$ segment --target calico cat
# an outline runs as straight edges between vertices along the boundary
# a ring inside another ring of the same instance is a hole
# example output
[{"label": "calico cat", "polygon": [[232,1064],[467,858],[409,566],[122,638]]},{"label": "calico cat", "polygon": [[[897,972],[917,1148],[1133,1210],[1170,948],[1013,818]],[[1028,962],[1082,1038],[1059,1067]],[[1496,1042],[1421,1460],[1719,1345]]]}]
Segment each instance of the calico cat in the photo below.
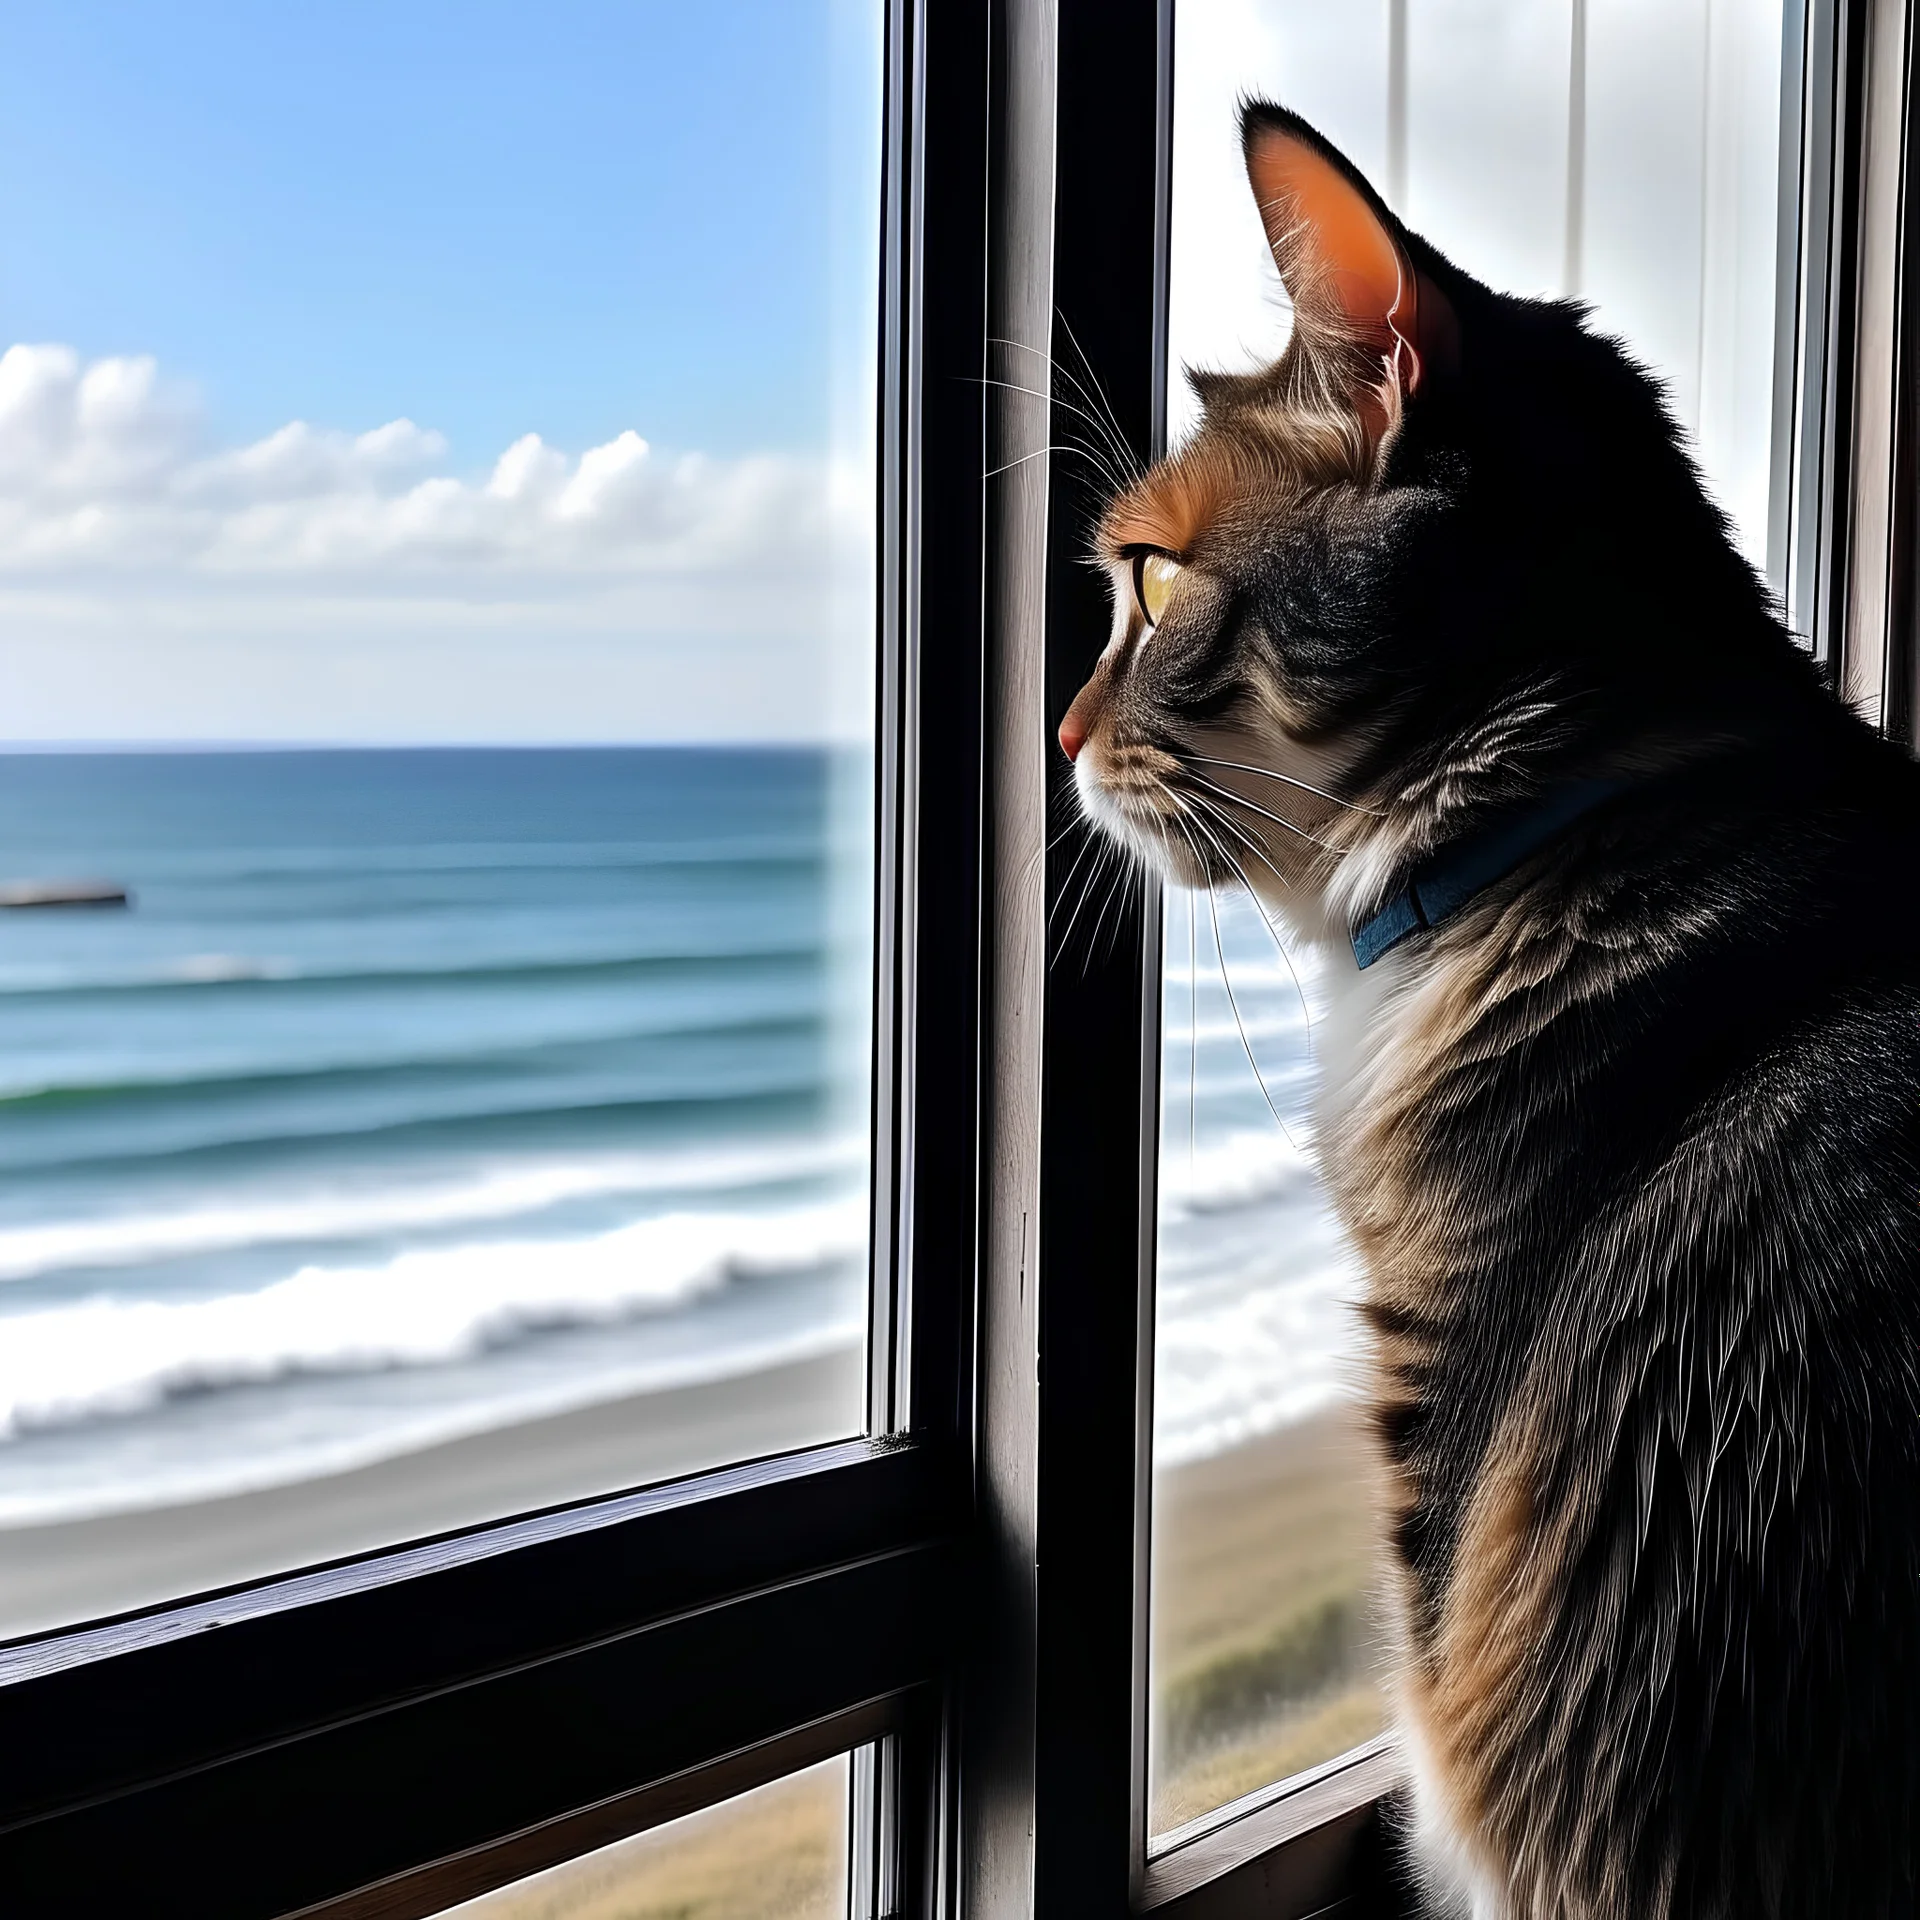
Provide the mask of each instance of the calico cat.
[{"label": "calico cat", "polygon": [[1116,600],[1111,640],[1059,729],[1091,821],[1182,885],[1245,884],[1323,956],[1331,1007],[1319,1030],[1318,1134],[1326,1183],[1365,1264],[1372,1423],[1381,1455],[1400,1720],[1414,1773],[1409,1838],[1431,1911],[1494,1920],[1857,1920],[1916,1912],[1920,1805],[1920,771],[1829,694],[1706,496],[1656,384],[1572,305],[1495,294],[1403,227],[1347,161],[1296,116],[1254,103],[1242,120],[1248,172],[1295,316],[1287,348],[1265,372],[1193,375],[1204,417],[1189,441],[1111,503],[1097,537]]}]

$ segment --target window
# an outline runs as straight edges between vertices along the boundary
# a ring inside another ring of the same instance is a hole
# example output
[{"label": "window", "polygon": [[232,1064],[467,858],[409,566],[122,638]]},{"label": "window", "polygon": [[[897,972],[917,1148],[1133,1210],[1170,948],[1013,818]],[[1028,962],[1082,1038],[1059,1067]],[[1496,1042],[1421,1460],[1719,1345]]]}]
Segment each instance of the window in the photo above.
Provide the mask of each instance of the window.
[{"label": "window", "polygon": [[[350,8],[307,20],[246,8],[59,10],[20,27],[4,80],[10,172],[43,183],[7,242],[0,416],[8,691],[1,775],[0,1158],[0,1634],[84,1619],[512,1513],[863,1431],[871,1027],[873,502],[881,23],[875,6],[739,4],[714,17],[563,6],[530,46],[522,13]],[[746,113],[783,163],[715,135]],[[751,249],[732,242],[749,206],[766,230]],[[754,272],[783,283],[775,305],[748,298]]]},{"label": "window", "polygon": [[[737,441],[696,470],[749,493],[747,450],[815,461],[781,501],[794,526],[847,508],[781,619],[811,607],[796,685],[760,652],[735,685],[778,719],[747,752],[666,756],[672,780],[578,750],[587,737],[631,741],[617,650],[590,624],[628,560],[497,605],[444,570],[472,549],[353,582],[352,618],[291,561],[257,576],[161,559],[118,570],[21,557],[20,530],[127,525],[157,496],[125,468],[60,468],[59,485],[126,488],[119,522],[0,492],[1,674],[19,731],[90,660],[88,739],[256,697],[243,642],[270,612],[319,650],[280,740],[374,712],[385,648],[440,643],[486,603],[483,640],[438,679],[464,748],[417,758],[397,788],[387,760],[326,802],[360,831],[316,840],[319,756],[9,756],[0,768],[1,880],[132,882],[131,912],[0,914],[7,966],[123,966],[177,886],[180,941],[139,952],[183,1052],[260,1044],[240,1010],[313,985],[205,956],[293,957],[295,949],[197,938],[247,854],[290,904],[311,912],[326,863],[356,847],[364,919],[443,908],[444,952],[496,945],[499,894],[523,885],[516,962],[633,963],[636,930],[753,925],[760,973],[698,949],[687,992],[764,1022],[750,1064],[786,1063],[812,1090],[790,1116],[820,1163],[732,1200],[763,1223],[774,1270],[702,1293],[685,1311],[810,1301],[782,1365],[842,1375],[809,1401],[768,1367],[743,1394],[694,1379],[678,1452],[627,1425],[637,1330],[661,1335],[672,1315],[543,1328],[470,1359],[206,1390],[120,1415],[134,1475],[174,1471],[199,1420],[222,1472],[259,1451],[234,1409],[575,1421],[577,1445],[472,1447],[461,1488],[376,1501],[362,1479],[320,1526],[318,1467],[264,1474],[257,1531],[232,1560],[208,1560],[211,1501],[61,1522],[89,1552],[29,1542],[18,1509],[0,1577],[15,1637],[0,1646],[0,1862],[10,1914],[136,1913],[185,1920],[591,1911],[734,1900],[727,1876],[793,1871],[836,1913],[928,1920],[1081,1912],[1304,1914],[1382,1894],[1382,1801],[1398,1779],[1371,1687],[1363,1512],[1342,1403],[1339,1239],[1246,1067],[1249,1050],[1290,1127],[1305,1024],[1256,920],[1225,902],[1111,900],[1097,938],[1057,959],[1074,892],[1050,736],[1106,625],[1104,590],[1080,563],[1097,492],[1071,439],[1094,407],[1132,459],[1181,418],[1170,363],[1261,349],[1236,313],[1279,325],[1222,212],[1220,267],[1201,308],[1181,259],[1210,245],[1208,101],[1241,84],[1293,97],[1441,231],[1495,203],[1482,181],[1497,140],[1535,142],[1513,229],[1460,227],[1492,277],[1582,289],[1695,382],[1688,420],[1751,552],[1765,554],[1814,646],[1904,728],[1913,675],[1904,233],[1907,47],[1894,11],[1165,2],[119,10],[82,50],[46,15],[0,75],[0,156],[18,204],[0,296],[7,331],[75,355],[11,363],[0,410],[71,366],[68,414],[112,426],[194,364],[151,310],[151,338],[61,319],[163,283],[214,208],[273,189],[272,142],[308,142],[284,220],[227,225],[285,261],[288,237],[337,212],[404,107],[417,168],[379,177],[357,205],[414,219],[415,251],[518,231],[534,249],[473,310],[555,325],[554,285],[538,269],[574,249],[630,235],[668,187],[728,268],[725,297],[689,308],[697,361],[745,313]],[[475,1031],[574,1050],[568,1072],[626,1088],[635,1058],[593,1021],[638,989],[575,979],[563,993],[366,998],[330,1038],[365,1048]],[[382,459],[319,431],[416,423],[450,435],[417,474],[432,501],[485,493],[515,435],[580,454],[619,445],[615,427],[496,431],[473,453],[425,405],[287,401],[252,421],[203,371],[204,459],[251,448],[301,410],[326,459]],[[0,1153],[63,1161],[61,1216],[36,1181],[0,1191],[0,1255],[107,1232],[141,1196],[84,1134],[86,1103],[0,1114]],[[522,1158],[503,1199],[555,1230],[490,1271],[564,1282],[555,1248],[697,1214],[739,1173],[710,1172],[705,1195],[541,1187],[580,1139],[502,1126]],[[346,300],[193,255],[244,309],[266,287],[287,329],[252,328],[255,349],[336,319],[400,361],[419,267],[354,252]],[[175,1190],[203,1295],[240,1290],[296,1243],[250,1223],[272,1153]],[[233,673],[105,669],[103,607],[151,633],[183,595]],[[677,621],[684,685],[741,659],[742,626],[647,580],[645,618]],[[600,1368],[615,1393],[538,1409],[488,1370],[517,1351]],[[42,1422],[0,1442],[0,1484],[43,1499],[86,1425]],[[589,698],[594,726],[506,752],[468,723],[505,688],[511,720]],[[1635,35],[1659,36],[1659,70],[1701,110],[1633,121]],[[1634,241],[1638,189],[1597,184],[1603,160],[1680,182],[1660,207],[1663,254]],[[389,1264],[482,1243],[472,1193]],[[416,357],[434,391],[477,405],[479,362],[452,349]],[[117,1092],[124,1155],[186,1123]],[[1475,47],[1512,123],[1474,110],[1455,51]],[[222,1090],[224,1153],[281,1139]],[[0,1315],[55,1310],[60,1286],[0,1278]],[[767,1143],[670,1128],[673,1152],[751,1157]],[[609,913],[598,886],[625,859],[659,889]],[[550,110],[557,66],[606,107],[599,119]],[[757,379],[813,410],[778,444]],[[677,363],[649,371],[663,414],[698,397]],[[698,139],[638,178],[644,144],[683,121]],[[763,869],[749,896],[714,884],[715,849]],[[78,1031],[15,1018],[9,1060]],[[754,600],[743,560],[718,566],[713,590],[737,611]],[[19,1396],[52,1379],[0,1345],[0,1381]],[[584,344],[543,392],[599,389]],[[844,728],[816,720],[828,668],[845,670]],[[703,1039],[674,1068],[725,1095]],[[207,91],[222,62],[254,60],[252,90]],[[291,491],[251,527],[283,530],[309,509]],[[179,839],[185,815],[219,813],[221,838]],[[140,351],[156,376],[84,371]],[[797,268],[770,287],[771,262],[801,237]]]},{"label": "window", "polygon": [[[1662,377],[1707,477],[1754,566],[1770,565],[1779,248],[1782,14],[1777,0],[1549,9],[1493,1],[1338,10],[1284,0],[1182,7],[1176,29],[1169,405],[1176,437],[1195,415],[1180,366],[1245,368],[1275,355],[1285,338],[1286,303],[1241,169],[1235,103],[1252,90],[1304,112],[1366,170],[1409,224],[1500,290],[1580,298]],[[1373,1587],[1367,1448],[1351,1406],[1361,1358],[1350,1305],[1360,1278],[1311,1176],[1312,980],[1247,901],[1173,895],[1164,927],[1157,1313],[1151,1832],[1166,1836],[1248,1793],[1333,1760],[1383,1727],[1381,1623]]]},{"label": "window", "polygon": [[850,1894],[848,1846],[849,1768],[845,1758],[831,1760],[551,1868],[446,1911],[458,1920],[837,1920],[846,1913]]}]

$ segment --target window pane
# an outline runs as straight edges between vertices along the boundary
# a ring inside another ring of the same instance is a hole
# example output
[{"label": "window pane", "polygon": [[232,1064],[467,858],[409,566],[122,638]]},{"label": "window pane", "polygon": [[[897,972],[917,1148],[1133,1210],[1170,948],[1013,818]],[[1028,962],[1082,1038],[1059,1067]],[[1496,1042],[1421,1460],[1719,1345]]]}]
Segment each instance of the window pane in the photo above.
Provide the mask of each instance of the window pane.
[{"label": "window pane", "polygon": [[[1781,114],[1782,0],[1588,0],[1583,10],[1504,0],[1417,0],[1403,7],[1331,8],[1306,0],[1190,0],[1178,15],[1171,348],[1176,364],[1245,368],[1271,358],[1284,338],[1284,301],[1241,170],[1233,111],[1240,95],[1260,92],[1304,114],[1344,149],[1409,223],[1471,272],[1504,292],[1579,297],[1659,375],[1748,557],[1765,566],[1772,417]],[[1393,21],[1404,31],[1405,118],[1390,126]],[[1191,396],[1178,381],[1172,389],[1175,434],[1193,418]],[[1573,20],[1585,14],[1583,58],[1574,61]]]},{"label": "window pane", "polygon": [[0,849],[0,1081],[0,1636],[860,1430],[863,1418],[880,31],[879,0],[724,0],[696,10],[604,4],[76,4],[13,20],[0,73],[0,169],[14,184],[0,267]]},{"label": "window pane", "polygon": [[845,1920],[848,1910],[849,1762],[842,1756],[446,1910],[461,1920]]},{"label": "window pane", "polygon": [[1261,1786],[1332,1758],[1382,1727],[1371,1593],[1372,1543],[1362,1439],[1352,1399],[1356,1346],[1349,1308],[1359,1288],[1357,1265],[1315,1184],[1306,1114],[1311,1063],[1307,1033],[1308,979],[1248,901],[1174,893],[1168,898],[1164,985],[1152,1616],[1151,1831],[1161,1834]]},{"label": "window pane", "polygon": [[[1755,564],[1767,561],[1777,222],[1781,7],[1771,0],[1589,0],[1584,49],[1571,40],[1576,11],[1503,0],[1421,0],[1405,7],[1332,8],[1310,0],[1186,0],[1177,11],[1171,350],[1176,363],[1243,369],[1273,358],[1285,340],[1285,305],[1240,163],[1234,107],[1243,93],[1263,93],[1313,120],[1361,166],[1411,223],[1470,271],[1511,292],[1578,294],[1665,379],[1711,485]],[[1315,1184],[1308,1110],[1310,973],[1244,903],[1193,900],[1174,894],[1167,907],[1158,1299],[1150,1824],[1156,1835],[1342,1752],[1383,1724],[1365,1444],[1356,1412],[1358,1269]],[[1174,383],[1175,438],[1194,420],[1191,394]],[[1392,124],[1395,66],[1405,73],[1404,119]]]}]

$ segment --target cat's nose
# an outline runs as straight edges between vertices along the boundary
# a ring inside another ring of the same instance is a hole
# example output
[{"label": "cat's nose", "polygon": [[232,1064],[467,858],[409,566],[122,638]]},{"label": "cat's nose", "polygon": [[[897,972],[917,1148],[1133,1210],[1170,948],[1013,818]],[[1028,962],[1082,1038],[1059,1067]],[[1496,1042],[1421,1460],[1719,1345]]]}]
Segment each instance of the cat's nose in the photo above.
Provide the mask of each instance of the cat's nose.
[{"label": "cat's nose", "polygon": [[1085,741],[1087,729],[1076,708],[1070,708],[1060,725],[1058,732],[1059,743],[1069,762],[1075,761]]}]

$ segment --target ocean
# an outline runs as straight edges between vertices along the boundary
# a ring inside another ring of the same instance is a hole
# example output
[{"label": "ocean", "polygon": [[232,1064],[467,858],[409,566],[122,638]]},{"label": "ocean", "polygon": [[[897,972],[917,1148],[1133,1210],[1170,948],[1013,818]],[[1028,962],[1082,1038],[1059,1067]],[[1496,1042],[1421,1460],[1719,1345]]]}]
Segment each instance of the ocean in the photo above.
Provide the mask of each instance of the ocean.
[{"label": "ocean", "polygon": [[1311,1102],[1320,984],[1306,955],[1292,951],[1247,895],[1168,892],[1164,913],[1161,1136],[1156,1274],[1155,1461],[1163,1467],[1218,1453],[1356,1392],[1358,1264],[1322,1192],[1314,1164]]},{"label": "ocean", "polygon": [[[802,749],[607,749],[40,753],[0,756],[0,885],[88,877],[128,888],[130,906],[0,911],[0,1527],[111,1513],[290,1483],[567,1408],[735,1376],[864,1337],[869,846],[861,759]],[[1313,1184],[1301,1117],[1311,1041],[1300,994],[1250,908],[1222,903],[1229,1004],[1200,908],[1190,976],[1180,907],[1170,911],[1158,1414],[1163,1459],[1216,1450],[1338,1392],[1349,1268]]]}]

